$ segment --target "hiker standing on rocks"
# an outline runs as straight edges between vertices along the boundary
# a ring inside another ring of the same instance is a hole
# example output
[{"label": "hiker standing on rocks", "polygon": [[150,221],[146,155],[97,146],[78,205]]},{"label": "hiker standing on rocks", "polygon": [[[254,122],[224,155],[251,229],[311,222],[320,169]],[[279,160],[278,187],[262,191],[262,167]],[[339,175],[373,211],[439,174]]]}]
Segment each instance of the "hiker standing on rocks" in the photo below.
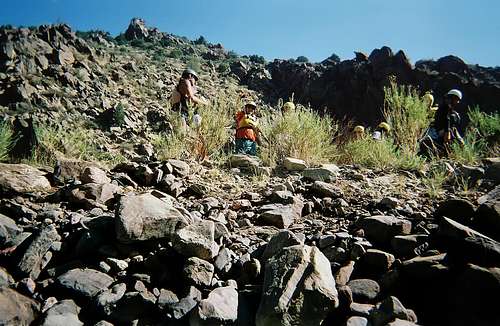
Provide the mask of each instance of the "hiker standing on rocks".
[{"label": "hiker standing on rocks", "polygon": [[425,148],[427,149],[431,147],[435,149],[448,151],[452,142],[457,141],[461,144],[465,143],[458,131],[458,127],[460,123],[460,116],[456,110],[458,105],[462,99],[462,92],[456,89],[451,89],[445,96],[443,103],[440,104],[435,114],[434,120],[427,132],[423,143]]},{"label": "hiker standing on rocks", "polygon": [[254,156],[257,155],[257,144],[261,146],[259,135],[260,133],[258,127],[258,120],[255,114],[257,106],[255,102],[250,102],[244,105],[243,110],[237,112],[235,117],[236,119],[236,146],[235,151],[239,154],[245,154]]},{"label": "hiker standing on rocks", "polygon": [[[205,100],[197,96],[197,89],[196,84],[199,78],[196,72],[192,69],[188,68],[183,72],[178,84],[170,99],[171,104],[174,111],[180,112],[183,122],[184,127],[187,127],[187,122],[189,118],[189,110],[191,107],[195,107],[199,105],[206,105],[207,103]],[[198,127],[201,123],[201,116],[195,111],[193,118],[193,121]]]}]

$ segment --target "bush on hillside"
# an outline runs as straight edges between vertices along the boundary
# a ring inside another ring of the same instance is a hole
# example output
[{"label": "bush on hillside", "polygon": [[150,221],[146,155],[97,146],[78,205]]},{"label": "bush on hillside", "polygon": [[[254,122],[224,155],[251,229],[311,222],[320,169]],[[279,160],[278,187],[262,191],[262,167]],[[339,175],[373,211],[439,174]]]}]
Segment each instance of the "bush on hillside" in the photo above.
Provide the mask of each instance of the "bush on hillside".
[{"label": "bush on hillside", "polygon": [[309,108],[298,105],[294,110],[289,110],[284,114],[268,113],[262,120],[262,131],[267,140],[261,150],[261,155],[264,162],[272,166],[278,164],[286,157],[292,157],[301,159],[312,165],[321,163],[330,162],[334,160],[337,154],[337,149],[333,142],[338,129],[337,125],[332,118],[325,116],[321,116],[316,112]]},{"label": "bush on hillside", "polygon": [[394,140],[394,144],[399,148],[416,155],[418,151],[418,142],[422,137],[431,120],[430,112],[423,100],[419,95],[416,89],[412,86],[400,85],[396,83],[395,78],[391,78],[389,87],[384,87],[385,96],[383,113],[387,123],[391,126],[391,136]]},{"label": "bush on hillside", "polygon": [[257,55],[250,55],[249,58],[250,61],[256,63],[261,64],[265,64],[266,62],[265,58],[263,56]]},{"label": "bush on hillside", "polygon": [[308,63],[309,61],[309,59],[305,56],[298,56],[295,60],[296,62],[301,63]]},{"label": "bush on hillside", "polygon": [[11,147],[12,149],[13,143],[13,137],[12,139],[13,133],[9,124],[6,122],[0,122],[0,162],[3,161],[7,160]]}]

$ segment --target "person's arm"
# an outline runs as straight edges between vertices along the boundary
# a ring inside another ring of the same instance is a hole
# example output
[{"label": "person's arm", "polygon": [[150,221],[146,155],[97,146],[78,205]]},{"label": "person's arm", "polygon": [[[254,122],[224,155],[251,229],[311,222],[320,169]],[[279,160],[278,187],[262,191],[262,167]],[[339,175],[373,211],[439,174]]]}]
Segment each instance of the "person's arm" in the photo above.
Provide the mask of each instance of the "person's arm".
[{"label": "person's arm", "polygon": [[208,102],[201,98],[197,96],[196,95],[195,88],[192,86],[190,82],[186,80],[187,86],[187,97],[196,104],[203,105],[207,105],[208,103]]}]

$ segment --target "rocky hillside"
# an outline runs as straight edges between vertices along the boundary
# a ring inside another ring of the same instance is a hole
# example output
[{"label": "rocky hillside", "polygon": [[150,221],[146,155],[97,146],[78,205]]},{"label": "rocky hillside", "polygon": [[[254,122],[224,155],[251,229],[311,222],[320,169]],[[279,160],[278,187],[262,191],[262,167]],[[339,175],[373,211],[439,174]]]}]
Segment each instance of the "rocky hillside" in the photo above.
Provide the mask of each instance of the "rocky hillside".
[{"label": "rocky hillside", "polygon": [[[259,56],[242,57],[203,40],[192,41],[146,27],[142,20],[134,19],[126,32],[114,39],[101,32],[75,33],[66,25],[0,29],[0,109],[3,117],[16,119],[15,128],[30,130],[31,118],[46,126],[54,126],[68,133],[85,126],[83,137],[98,141],[102,152],[112,156],[127,154],[120,163],[106,168],[98,163],[60,157],[54,168],[0,163],[0,325],[345,325],[498,325],[500,321],[496,308],[500,284],[500,162],[497,158],[485,159],[478,168],[439,160],[446,184],[440,189],[420,172],[398,172],[330,164],[309,167],[304,161],[288,157],[274,169],[263,166],[257,158],[232,154],[226,165],[211,161],[160,160],[147,141],[152,133],[169,130],[168,97],[186,63],[200,68],[202,95],[208,98],[256,99],[265,104],[295,92],[296,99],[305,102],[318,98],[317,107],[343,101],[343,108],[378,109],[374,103],[389,74],[416,76],[426,67],[429,85],[443,92],[463,71],[448,72],[452,58],[410,66],[402,51],[394,56],[385,48],[367,57],[359,53],[355,60],[339,62],[332,59],[319,64],[275,61],[266,65]],[[462,85],[484,103],[499,95],[495,69],[466,66]],[[15,144],[19,153],[32,145],[28,136]],[[326,79],[331,87],[317,86]],[[350,97],[353,90],[365,91]],[[362,100],[373,106],[359,106]]]}]

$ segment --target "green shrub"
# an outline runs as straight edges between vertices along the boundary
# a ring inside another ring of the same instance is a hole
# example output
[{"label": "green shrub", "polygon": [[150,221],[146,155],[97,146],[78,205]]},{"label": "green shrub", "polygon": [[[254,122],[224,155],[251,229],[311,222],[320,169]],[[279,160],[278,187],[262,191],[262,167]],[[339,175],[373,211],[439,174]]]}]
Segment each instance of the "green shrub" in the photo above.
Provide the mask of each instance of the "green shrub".
[{"label": "green shrub", "polygon": [[426,105],[418,93],[416,89],[411,86],[398,85],[393,77],[390,81],[390,87],[384,87],[385,98],[384,99],[384,116],[386,120],[392,128],[391,133],[394,143],[399,149],[403,149],[408,152],[416,154],[418,151],[418,143],[429,124],[431,120],[430,113]]},{"label": "green shrub", "polygon": [[204,36],[200,36],[199,38],[194,41],[194,44],[199,45],[207,45],[208,43]]},{"label": "green shrub", "polygon": [[118,103],[114,109],[113,111],[112,122],[114,126],[116,126],[120,127],[124,125],[126,115],[124,106],[122,103]]},{"label": "green shrub", "polygon": [[263,56],[257,55],[250,55],[249,58],[250,61],[256,63],[261,64],[265,64],[266,62],[265,58]]},{"label": "green shrub", "polygon": [[191,68],[192,69],[198,73],[201,72],[202,64],[202,62],[200,58],[196,56],[190,56],[186,64],[187,68]]},{"label": "green shrub", "polygon": [[295,62],[304,63],[308,63],[309,61],[309,59],[307,57],[303,56],[298,56],[295,60]]},{"label": "green shrub", "polygon": [[448,173],[444,167],[444,163],[441,161],[435,161],[431,166],[425,177],[422,178],[422,182],[426,190],[427,195],[432,198],[437,198],[442,194],[443,190],[443,186],[448,178]]},{"label": "green shrub", "polygon": [[228,62],[223,62],[218,65],[217,70],[220,73],[224,73],[230,70],[230,66]]},{"label": "green shrub", "polygon": [[351,164],[358,164],[370,168],[375,168],[382,169],[393,168],[398,165],[398,157],[396,152],[396,148],[391,139],[386,139],[379,141],[374,140],[370,137],[366,137],[361,139],[353,140],[344,144],[342,148],[340,162]]},{"label": "green shrub", "polygon": [[176,48],[172,50],[171,50],[169,54],[167,55],[170,57],[175,59],[179,59],[183,56],[183,52],[180,49]]},{"label": "green shrub", "polygon": [[168,134],[153,135],[152,143],[156,150],[160,159],[164,160],[169,158],[202,160],[208,157],[212,158],[222,156],[225,148],[229,141],[232,132],[229,128],[233,119],[234,108],[242,106],[236,94],[220,94],[207,105],[199,108],[198,112],[202,118],[201,126],[197,129],[192,123],[192,118],[194,111],[189,112],[189,120],[186,128],[181,117],[177,112],[170,112],[169,116],[169,120],[172,125],[172,131]]},{"label": "green shrub", "polygon": [[106,164],[113,165],[124,161],[126,159],[120,154],[105,152],[100,150],[98,141],[100,138],[96,131],[91,129],[87,129],[80,126],[66,129],[59,127],[44,125],[36,128],[38,138],[41,144],[40,148],[36,151],[30,163],[37,164],[51,165],[57,160],[57,156],[61,155],[67,158],[91,161],[98,161]]},{"label": "green shrub", "polygon": [[291,110],[282,115],[281,114],[269,113],[262,119],[262,132],[268,141],[261,149],[261,154],[263,161],[271,166],[278,164],[286,157],[292,157],[304,160],[309,164],[317,164],[331,161],[335,159],[337,154],[337,149],[333,142],[335,136],[338,129],[337,125],[332,118],[326,116],[322,117],[311,109],[298,105],[295,110]]},{"label": "green shrub", "polygon": [[228,54],[228,58],[231,59],[235,59],[239,58],[239,54],[234,51],[229,51]]},{"label": "green shrub", "polygon": [[11,129],[9,124],[6,122],[0,122],[0,162],[8,159],[8,156],[11,148],[13,144],[13,138],[12,140],[13,133]]}]

